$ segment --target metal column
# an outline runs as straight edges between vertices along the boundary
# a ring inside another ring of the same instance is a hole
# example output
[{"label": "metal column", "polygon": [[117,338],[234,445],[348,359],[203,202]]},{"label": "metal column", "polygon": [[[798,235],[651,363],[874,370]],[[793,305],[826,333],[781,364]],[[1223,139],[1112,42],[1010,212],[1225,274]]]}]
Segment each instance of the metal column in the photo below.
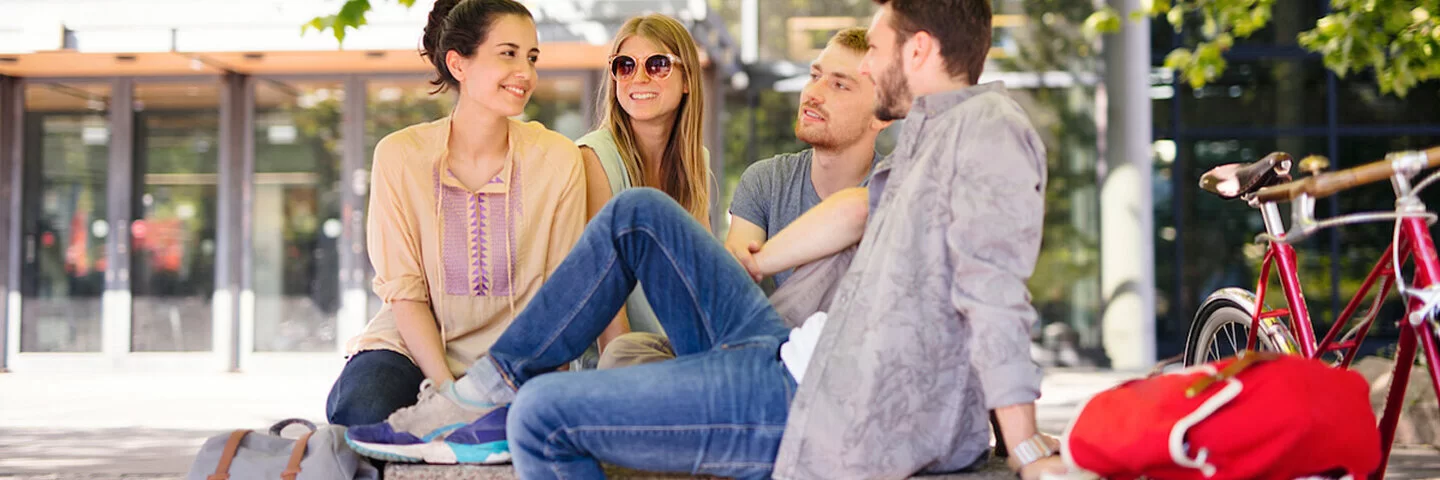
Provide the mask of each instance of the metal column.
[{"label": "metal column", "polygon": [[[1150,22],[1146,19],[1123,22],[1119,32],[1105,36],[1104,43],[1106,101],[1108,106],[1104,153],[1107,169],[1101,184],[1101,237],[1102,338],[1105,351],[1116,369],[1150,368],[1156,357],[1155,319],[1154,236],[1152,194],[1153,157],[1152,150],[1152,113],[1149,96],[1150,42]],[[1141,9],[1141,0],[1108,0],[1109,5],[1125,15]]]},{"label": "metal column", "polygon": [[365,132],[367,93],[367,84],[360,76],[348,76],[345,81],[345,94],[342,112],[341,204],[342,229],[338,244],[340,307],[336,317],[337,350],[343,349],[345,342],[362,330],[368,318],[368,289],[366,283],[368,267],[365,245],[365,210],[370,177],[364,163],[367,157]]},{"label": "metal column", "polygon": [[19,286],[20,204],[20,178],[22,159],[23,97],[17,78],[0,75],[0,201],[4,206],[0,211],[0,272],[5,272],[0,278],[0,313],[0,374],[7,371],[10,342],[18,343],[19,339],[9,335],[12,321],[17,327],[20,320],[18,308],[10,308],[17,305],[20,294]]},{"label": "metal column", "polygon": [[105,291],[102,297],[102,351],[106,356],[118,361],[131,351],[132,305],[130,272],[132,241],[131,224],[133,219],[134,161],[134,80],[127,77],[113,79],[109,115],[109,156],[107,192],[109,234],[106,240],[106,255],[107,261]]},{"label": "metal column", "polygon": [[229,72],[221,78],[220,122],[219,131],[218,219],[215,282],[216,288],[213,299],[215,325],[212,345],[225,359],[225,368],[230,371],[240,371],[240,346],[238,341],[240,329],[239,301],[242,284],[241,270],[243,265],[242,245],[244,240],[241,218],[245,215],[241,193],[244,187],[245,171],[246,132],[250,127],[246,76]]}]

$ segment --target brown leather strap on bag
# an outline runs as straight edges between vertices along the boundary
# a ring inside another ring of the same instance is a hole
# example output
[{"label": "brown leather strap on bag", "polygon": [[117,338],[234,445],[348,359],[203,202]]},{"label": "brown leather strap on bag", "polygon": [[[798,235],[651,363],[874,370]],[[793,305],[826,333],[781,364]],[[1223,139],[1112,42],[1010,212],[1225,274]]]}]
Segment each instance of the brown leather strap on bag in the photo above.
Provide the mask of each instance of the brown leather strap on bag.
[{"label": "brown leather strap on bag", "polygon": [[1228,380],[1254,364],[1281,358],[1283,354],[1272,352],[1247,350],[1238,355],[1237,359],[1213,375],[1198,378],[1185,392],[1186,398],[1192,398],[1216,383]]},{"label": "brown leather strap on bag", "polygon": [[281,477],[284,480],[295,480],[301,470],[300,466],[307,448],[308,441],[314,432],[312,431],[304,434],[297,440],[291,454],[286,470],[282,472]]},{"label": "brown leather strap on bag", "polygon": [[228,480],[230,476],[228,471],[232,462],[236,455],[241,442],[251,430],[237,430],[232,432],[219,459],[215,473],[207,477],[207,480]]}]

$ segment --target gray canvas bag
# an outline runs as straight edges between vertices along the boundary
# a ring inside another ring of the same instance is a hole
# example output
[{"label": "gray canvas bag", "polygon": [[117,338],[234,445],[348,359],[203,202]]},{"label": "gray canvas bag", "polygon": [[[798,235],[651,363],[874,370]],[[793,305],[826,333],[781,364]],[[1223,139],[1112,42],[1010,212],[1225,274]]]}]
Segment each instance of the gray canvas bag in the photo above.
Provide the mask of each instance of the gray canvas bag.
[{"label": "gray canvas bag", "polygon": [[[345,441],[345,426],[328,425],[318,428],[312,423],[301,419],[288,419],[277,423],[271,427],[268,435],[245,430],[239,430],[212,437],[202,446],[185,480],[245,480],[258,479],[303,480],[377,480],[380,474],[376,468],[349,448]],[[292,424],[303,424],[310,429],[297,440],[280,437],[281,430]]]}]

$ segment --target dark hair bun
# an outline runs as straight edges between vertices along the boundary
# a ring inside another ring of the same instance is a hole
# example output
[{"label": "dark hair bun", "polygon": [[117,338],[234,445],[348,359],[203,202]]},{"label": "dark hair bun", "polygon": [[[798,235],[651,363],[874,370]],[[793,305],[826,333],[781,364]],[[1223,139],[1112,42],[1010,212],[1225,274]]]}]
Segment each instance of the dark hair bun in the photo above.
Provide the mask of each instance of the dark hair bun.
[{"label": "dark hair bun", "polygon": [[463,0],[437,0],[429,14],[427,24],[424,29],[424,35],[422,39],[422,55],[429,57],[433,55],[439,44],[445,27],[445,21],[452,9]]}]

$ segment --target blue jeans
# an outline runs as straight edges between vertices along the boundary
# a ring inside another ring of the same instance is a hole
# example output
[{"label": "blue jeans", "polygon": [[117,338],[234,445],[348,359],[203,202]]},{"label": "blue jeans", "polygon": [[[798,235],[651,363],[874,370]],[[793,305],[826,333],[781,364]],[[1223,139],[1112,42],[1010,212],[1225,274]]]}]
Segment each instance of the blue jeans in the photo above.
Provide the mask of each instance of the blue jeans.
[{"label": "blue jeans", "polygon": [[352,356],[347,362],[329,394],[326,409],[327,421],[332,424],[348,426],[365,425],[382,422],[394,411],[415,404],[420,385],[426,376],[407,356],[388,350],[370,350],[360,352]]},{"label": "blue jeans", "polygon": [[[654,189],[631,189],[616,196],[589,224],[575,247],[483,359],[466,374],[483,384],[520,386],[509,412],[507,430],[515,466],[521,478],[604,479],[599,461],[636,469],[742,478],[769,478],[796,385],[777,353],[790,332],[759,287],[715,238],[669,197]],[[644,282],[646,295],[679,357],[675,360],[615,370],[547,373],[579,356],[609,324],[637,282]]]}]

